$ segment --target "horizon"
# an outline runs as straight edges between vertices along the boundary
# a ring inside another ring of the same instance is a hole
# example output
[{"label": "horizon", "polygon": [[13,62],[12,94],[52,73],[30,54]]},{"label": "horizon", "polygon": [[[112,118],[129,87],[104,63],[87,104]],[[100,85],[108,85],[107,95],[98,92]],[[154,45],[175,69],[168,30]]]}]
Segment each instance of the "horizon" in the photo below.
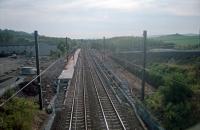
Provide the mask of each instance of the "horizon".
[{"label": "horizon", "polygon": [[[175,34],[186,36],[192,35],[193,37],[193,35],[196,36],[200,35],[200,32],[199,34],[197,33],[175,33],[165,34],[153,35],[149,35],[148,33],[148,29],[147,32],[147,37],[153,38],[154,37],[164,36],[173,35],[177,35]],[[118,37],[142,37],[142,35],[143,31],[140,36],[138,35],[119,35],[108,37],[104,37],[107,39]],[[22,32],[30,34],[34,34],[34,31],[37,31],[35,30],[31,32],[27,32],[22,30],[17,30],[5,28],[5,29],[0,28],[0,30],[9,30],[18,32]],[[68,38],[76,40],[82,40],[80,39],[86,40],[101,39],[105,36],[94,38],[72,38],[67,36]],[[37,30],[39,35],[42,36],[48,37],[61,38],[65,38],[67,37],[57,36],[51,36],[44,34],[39,34],[41,33]]]}]

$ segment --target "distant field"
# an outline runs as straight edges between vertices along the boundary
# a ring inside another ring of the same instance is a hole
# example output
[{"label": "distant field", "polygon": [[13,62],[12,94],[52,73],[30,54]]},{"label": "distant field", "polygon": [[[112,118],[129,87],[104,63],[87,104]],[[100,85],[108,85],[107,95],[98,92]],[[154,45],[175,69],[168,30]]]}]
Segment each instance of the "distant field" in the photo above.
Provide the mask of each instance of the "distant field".
[{"label": "distant field", "polygon": [[171,35],[165,35],[153,38],[153,39],[162,41],[168,43],[173,43],[177,46],[184,46],[191,45],[195,45],[199,44],[199,37],[198,35],[194,35],[190,36],[177,34],[173,34]]}]

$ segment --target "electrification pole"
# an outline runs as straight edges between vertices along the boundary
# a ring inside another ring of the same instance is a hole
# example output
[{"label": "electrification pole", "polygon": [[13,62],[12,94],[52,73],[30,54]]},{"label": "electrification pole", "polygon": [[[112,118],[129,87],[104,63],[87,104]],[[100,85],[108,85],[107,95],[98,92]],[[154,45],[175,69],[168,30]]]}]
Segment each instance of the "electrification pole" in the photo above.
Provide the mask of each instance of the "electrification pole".
[{"label": "electrification pole", "polygon": [[103,60],[105,63],[105,35],[103,38]]},{"label": "electrification pole", "polygon": [[200,48],[200,28],[199,30],[199,50]]},{"label": "electrification pole", "polygon": [[42,92],[41,83],[41,76],[39,76],[38,75],[40,75],[40,68],[39,57],[39,53],[38,49],[39,51],[38,42],[38,32],[36,31],[34,31],[35,43],[35,51],[36,55],[35,53],[36,57],[36,63],[37,73],[38,78],[37,76],[37,83],[39,92],[39,100],[40,110],[44,109],[43,108]]},{"label": "electrification pole", "polygon": [[68,63],[68,59],[69,49],[68,38],[66,36],[66,51],[67,61]]},{"label": "electrification pole", "polygon": [[145,77],[146,79],[145,75],[146,61],[146,45],[147,35],[147,31],[143,31],[143,43],[144,41],[143,50],[144,48],[143,55],[143,65],[142,78],[142,82],[141,97],[142,102],[144,100],[145,92],[145,79],[146,81]]}]

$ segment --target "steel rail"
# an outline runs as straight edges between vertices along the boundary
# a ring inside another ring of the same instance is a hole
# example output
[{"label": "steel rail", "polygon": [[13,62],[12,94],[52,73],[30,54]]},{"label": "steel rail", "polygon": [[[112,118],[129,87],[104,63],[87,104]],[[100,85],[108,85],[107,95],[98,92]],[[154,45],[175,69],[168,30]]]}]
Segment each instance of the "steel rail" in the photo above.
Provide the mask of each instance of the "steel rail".
[{"label": "steel rail", "polygon": [[[147,130],[147,128],[142,120],[138,114],[136,108],[134,104],[133,109],[134,107],[134,112],[136,116],[137,119],[141,125],[144,130]],[[102,70],[100,66],[95,59],[92,60],[94,60],[96,64],[99,68],[106,79],[109,80],[110,79],[111,81],[111,77],[107,75],[109,75],[109,74]],[[117,87],[119,87],[118,84],[114,79],[114,85]],[[121,92],[122,91],[124,91],[120,88],[119,88]],[[113,91],[114,91],[114,90],[113,89]],[[124,94],[124,93],[123,92],[123,94]]]},{"label": "steel rail", "polygon": [[[75,87],[73,95],[73,100],[71,110],[70,119],[69,130],[73,129],[72,128],[73,117],[75,104],[76,91],[77,85],[77,78],[79,74],[79,70],[76,71],[75,80]],[[79,65],[79,61],[78,64],[76,65]],[[78,68],[78,67],[77,66],[77,68]]]},{"label": "steel rail", "polygon": [[[97,86],[93,76],[92,75],[91,64],[88,63],[89,67],[90,76],[94,85],[95,90],[98,100],[101,110],[101,112],[103,116],[106,127],[107,130],[109,130],[108,123],[104,112],[102,104],[100,98],[97,88]],[[88,59],[88,61],[89,61],[89,60]]]},{"label": "steel rail", "polygon": [[[76,128],[77,126],[77,114],[79,103],[78,105],[79,101],[78,99],[79,97],[79,91],[80,93],[79,88],[79,84],[80,86],[79,81],[80,83],[80,70],[78,70],[79,74],[78,72],[78,80],[79,82],[77,83],[78,85],[77,90],[77,94],[75,95],[76,97],[75,96],[76,104],[75,111],[76,109],[75,116],[75,125],[74,123],[75,127],[75,130],[78,128]],[[79,69],[79,68],[78,67],[78,69]],[[75,89],[75,91],[76,91],[76,90]]]},{"label": "steel rail", "polygon": [[[124,130],[126,130],[126,128],[117,110],[113,102],[108,93],[107,89],[105,88],[105,84],[104,84],[102,79],[99,74],[97,70],[94,66],[93,64],[93,66],[94,70],[96,74],[99,79],[101,84],[102,84],[104,90],[111,104],[112,108],[113,108],[115,113],[117,116],[118,120],[119,120],[121,125]],[[97,92],[99,91],[97,90],[96,90]],[[108,128],[109,130],[109,127]]]},{"label": "steel rail", "polygon": [[[73,100],[70,116],[70,121],[69,130],[76,129],[74,130],[78,129],[77,126],[78,111],[80,100],[79,102],[80,96],[79,98],[80,94],[82,94],[82,92],[80,93],[80,85],[84,86],[83,87],[83,106],[84,118],[84,124],[85,130],[89,129],[88,128],[87,121],[87,116],[86,99],[86,93],[84,77],[85,76],[84,73],[83,67],[81,65],[82,61],[79,57],[77,64],[78,62],[76,69],[77,67],[77,69],[75,77],[75,87],[73,95]],[[82,80],[82,84],[79,83],[81,83],[81,82]],[[74,127],[74,128],[71,127],[75,126]],[[81,95],[81,97],[82,99],[82,96]],[[74,118],[75,115],[75,120]]]},{"label": "steel rail", "polygon": [[[119,113],[116,108],[109,94],[107,89],[106,88],[104,83],[97,69],[97,68],[94,67],[94,64],[93,67],[99,79],[100,80],[104,90],[105,90],[107,96],[108,96],[110,103],[111,103],[114,110],[120,122],[123,129],[126,130],[126,128],[119,114]],[[96,65],[97,65],[94,59],[92,57],[92,59]]]},{"label": "steel rail", "polygon": [[[84,105],[84,119],[85,123],[84,121],[85,125],[85,130],[89,129],[88,128],[87,123],[87,114],[86,101],[86,90],[85,81],[85,77],[84,68],[82,68],[82,79],[83,85],[83,89],[84,103],[83,101]],[[83,67],[84,67],[84,66],[83,65]]]}]

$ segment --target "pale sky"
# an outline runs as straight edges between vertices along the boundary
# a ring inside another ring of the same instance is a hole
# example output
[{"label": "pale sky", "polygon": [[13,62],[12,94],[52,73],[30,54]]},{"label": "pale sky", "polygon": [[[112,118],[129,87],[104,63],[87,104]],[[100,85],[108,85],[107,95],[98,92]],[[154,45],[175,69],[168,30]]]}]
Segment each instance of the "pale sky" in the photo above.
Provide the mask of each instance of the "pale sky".
[{"label": "pale sky", "polygon": [[32,32],[37,29],[40,34],[49,36],[62,37],[67,36],[73,38],[101,38],[104,36],[108,37],[119,36],[142,35],[142,30],[147,30],[149,35],[155,35],[175,33],[198,33],[200,26],[200,0],[0,0],[0,29],[11,29],[21,31]]}]

